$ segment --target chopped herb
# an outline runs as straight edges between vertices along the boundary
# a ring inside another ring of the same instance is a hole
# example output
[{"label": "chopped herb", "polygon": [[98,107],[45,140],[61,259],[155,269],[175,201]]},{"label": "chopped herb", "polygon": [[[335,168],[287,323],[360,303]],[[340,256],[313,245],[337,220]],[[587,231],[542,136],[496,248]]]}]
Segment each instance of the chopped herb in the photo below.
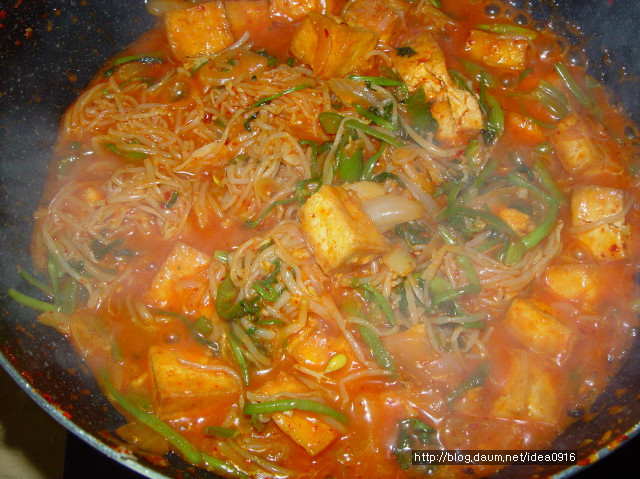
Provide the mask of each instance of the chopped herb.
[{"label": "chopped herb", "polygon": [[396,48],[396,49],[398,56],[405,57],[410,57],[416,54],[417,52],[412,48],[408,46],[402,46],[404,47],[400,47]]},{"label": "chopped herb", "polygon": [[438,127],[438,123],[431,113],[431,104],[427,100],[425,91],[422,85],[411,94],[409,96],[406,101],[407,108],[413,127],[419,134],[424,135],[437,131]]},{"label": "chopped herb", "polygon": [[244,112],[247,112],[253,109],[268,103],[272,101],[290,93],[302,90],[310,87],[310,85],[304,84],[292,86],[270,96],[268,96],[259,100],[247,108]]},{"label": "chopped herb", "polygon": [[161,205],[163,209],[168,209],[172,207],[175,203],[177,200],[179,196],[179,192],[175,190],[174,190],[171,195],[168,201],[165,203]]}]

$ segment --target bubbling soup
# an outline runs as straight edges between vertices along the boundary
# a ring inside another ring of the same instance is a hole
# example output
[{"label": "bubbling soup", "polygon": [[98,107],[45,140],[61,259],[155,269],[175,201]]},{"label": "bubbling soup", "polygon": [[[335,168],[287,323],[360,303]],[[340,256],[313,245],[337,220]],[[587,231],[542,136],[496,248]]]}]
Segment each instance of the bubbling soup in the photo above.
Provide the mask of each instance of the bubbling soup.
[{"label": "bubbling soup", "polygon": [[520,13],[494,1],[312,0],[148,1],[148,10],[158,17],[158,26],[108,62],[63,116],[48,183],[36,219],[32,248],[35,266],[47,280],[37,283],[50,299],[43,301],[12,291],[13,298],[41,310],[39,320],[67,336],[127,422],[114,433],[138,452],[159,458],[174,452],[192,465],[231,477],[477,477],[493,474],[498,465],[412,465],[412,450],[533,450],[547,448],[564,429],[584,415],[621,365],[637,325],[635,276],[639,259],[638,152],[632,137],[636,129],[611,100],[605,88],[575,62],[567,43]]}]

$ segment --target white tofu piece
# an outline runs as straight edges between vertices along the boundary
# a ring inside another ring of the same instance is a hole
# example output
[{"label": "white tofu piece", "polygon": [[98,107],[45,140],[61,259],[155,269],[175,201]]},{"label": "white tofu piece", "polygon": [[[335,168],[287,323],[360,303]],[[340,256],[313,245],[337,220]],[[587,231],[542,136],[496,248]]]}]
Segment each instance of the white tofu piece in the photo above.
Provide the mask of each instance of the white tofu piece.
[{"label": "white tofu piece", "polygon": [[315,74],[323,78],[341,77],[357,69],[363,63],[365,55],[375,48],[378,38],[378,34],[368,29],[356,25],[352,26],[338,21],[332,17],[312,12],[302,19],[291,40],[290,49],[292,56],[304,63],[310,65]]},{"label": "white tofu piece", "polygon": [[582,264],[563,264],[549,266],[546,271],[545,278],[547,286],[556,294],[568,300],[574,301],[579,299],[582,304],[587,305],[593,304],[599,295],[600,291],[600,283],[598,280],[598,272],[592,265]]},{"label": "white tofu piece", "polygon": [[[286,413],[273,413],[271,417],[278,427],[294,441],[305,449],[311,456],[315,456],[327,447],[338,435],[337,431],[317,414],[299,410],[294,410]],[[260,394],[272,395],[284,392],[295,393],[308,392],[307,388],[300,382],[286,373],[280,373],[276,379],[264,383],[256,392]]]},{"label": "white tofu piece", "polygon": [[535,226],[531,220],[530,216],[515,208],[504,207],[497,212],[497,216],[510,226],[520,237],[524,236],[534,230]]},{"label": "white tofu piece", "polygon": [[604,158],[604,153],[593,138],[589,127],[574,113],[570,113],[556,124],[556,128],[549,133],[549,137],[553,145],[555,151],[563,167],[568,173],[573,174],[583,171],[588,168],[603,162]]},{"label": "white tofu piece", "polygon": [[344,337],[334,337],[330,336],[324,331],[318,327],[317,321],[312,321],[309,326],[305,327],[303,331],[296,335],[289,343],[286,352],[300,364],[308,368],[318,371],[324,371],[331,358],[338,354],[345,354],[347,358],[347,365],[354,360],[352,351]]},{"label": "white tofu piece", "polygon": [[163,263],[154,278],[146,297],[151,304],[159,308],[190,315],[203,315],[210,317],[213,311],[213,305],[209,293],[208,270],[211,260],[210,256],[184,243],[178,242]]},{"label": "white tofu piece", "polygon": [[524,351],[513,350],[508,356],[507,377],[499,396],[495,399],[492,405],[492,415],[499,418],[525,421],[532,420],[557,425],[562,411],[562,405],[560,401],[552,368],[539,359]]},{"label": "white tofu piece", "polygon": [[363,210],[357,195],[348,192],[343,188],[324,185],[310,197],[300,210],[301,227],[306,239],[310,246],[320,267],[328,274],[347,270],[352,267],[365,264],[384,254],[389,250],[389,246],[385,238],[376,228],[372,220]]},{"label": "white tofu piece", "polygon": [[270,0],[270,12],[272,20],[279,22],[293,22],[298,21],[311,12],[326,13],[333,7],[333,0]]},{"label": "white tofu piece", "polygon": [[560,365],[566,360],[572,348],[575,336],[573,331],[562,322],[547,311],[543,304],[517,298],[512,302],[505,319],[505,323],[511,332],[522,345],[545,356]]},{"label": "white tofu piece", "polygon": [[239,38],[246,32],[250,32],[254,36],[260,36],[259,32],[263,29],[267,29],[271,26],[270,4],[269,0],[234,0],[234,1],[224,1],[225,8],[231,31],[235,38]]},{"label": "white tofu piece", "polygon": [[630,229],[623,219],[611,222],[603,222],[606,218],[620,213],[624,208],[624,191],[620,189],[590,185],[579,185],[572,192],[571,203],[572,223],[574,227],[579,227],[593,223],[602,223],[589,230],[576,233],[576,237],[588,245],[596,258],[602,260],[619,260],[628,256],[628,243],[630,235]]},{"label": "white tofu piece", "polygon": [[165,30],[168,42],[174,54],[180,59],[214,54],[233,44],[234,40],[226,14],[224,5],[221,0],[215,0],[210,2],[196,5],[186,9],[171,10],[166,13],[164,19]]},{"label": "white tofu piece", "polygon": [[420,86],[424,88],[427,99],[434,102],[431,111],[439,126],[437,134],[438,139],[446,141],[454,142],[461,133],[476,134],[483,126],[483,117],[478,103],[474,95],[467,91],[459,88],[453,83],[449,75],[444,55],[432,33],[424,32],[412,38],[401,46],[409,46],[416,53],[402,56],[397,53],[392,53],[392,59],[397,71],[410,90],[414,90]]},{"label": "white tofu piece", "polygon": [[149,351],[149,359],[154,385],[154,404],[156,413],[161,417],[167,420],[178,419],[188,410],[191,415],[193,410],[210,409],[212,404],[218,403],[220,408],[229,407],[235,403],[240,393],[240,386],[234,377],[223,371],[214,371],[186,366],[180,359],[197,364],[211,365],[215,364],[206,354],[197,355],[188,350],[174,350],[167,346],[152,346]]},{"label": "white tofu piece", "polygon": [[528,41],[524,39],[520,39],[509,35],[503,35],[476,30],[471,30],[469,36],[466,41],[465,50],[473,59],[493,67],[504,67],[516,70],[523,70],[527,64],[527,59]]}]

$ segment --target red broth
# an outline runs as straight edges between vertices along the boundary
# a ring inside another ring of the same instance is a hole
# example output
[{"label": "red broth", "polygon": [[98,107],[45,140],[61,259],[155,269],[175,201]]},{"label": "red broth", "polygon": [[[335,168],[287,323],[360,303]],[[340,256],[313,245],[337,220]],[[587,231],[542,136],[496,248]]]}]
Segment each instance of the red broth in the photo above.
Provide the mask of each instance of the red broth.
[{"label": "red broth", "polygon": [[[312,477],[463,477],[494,472],[498,466],[411,465],[411,450],[541,450],[589,408],[625,359],[636,319],[639,208],[637,204],[637,150],[627,133],[636,127],[610,103],[606,90],[568,61],[566,44],[547,31],[534,31],[531,20],[516,26],[507,14],[489,15],[491,2],[350,2],[288,2],[302,8],[298,17],[278,2],[230,1],[212,4],[175,3],[181,10],[162,13],[159,26],[106,64],[64,117],[31,248],[36,263],[51,282],[52,310],[38,317],[67,335],[129,423],[115,433],[144,453],[161,455],[171,448],[196,466],[229,475]],[[208,45],[220,36],[226,41],[221,50]]]}]

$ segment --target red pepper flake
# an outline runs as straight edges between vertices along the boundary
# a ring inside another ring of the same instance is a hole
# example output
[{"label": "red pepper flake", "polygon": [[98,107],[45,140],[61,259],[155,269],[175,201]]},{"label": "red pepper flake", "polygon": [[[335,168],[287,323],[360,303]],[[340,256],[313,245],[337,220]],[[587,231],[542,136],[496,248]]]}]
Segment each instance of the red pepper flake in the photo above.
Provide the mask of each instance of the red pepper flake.
[{"label": "red pepper flake", "polygon": [[25,35],[24,35],[27,40],[31,39],[34,33],[33,28],[29,27],[28,26],[25,30]]}]

